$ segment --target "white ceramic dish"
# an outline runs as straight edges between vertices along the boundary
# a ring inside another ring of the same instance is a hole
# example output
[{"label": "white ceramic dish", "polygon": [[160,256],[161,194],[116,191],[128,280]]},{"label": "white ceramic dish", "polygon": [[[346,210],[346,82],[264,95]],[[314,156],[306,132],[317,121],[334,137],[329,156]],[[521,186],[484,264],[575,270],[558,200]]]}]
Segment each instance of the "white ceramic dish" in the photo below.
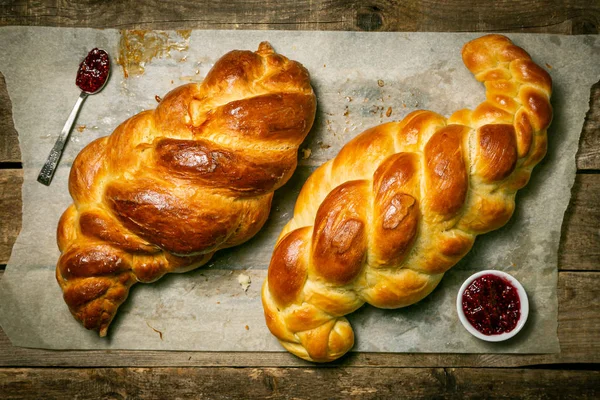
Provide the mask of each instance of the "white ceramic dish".
[{"label": "white ceramic dish", "polygon": [[[468,332],[479,339],[490,342],[498,342],[506,340],[516,335],[523,327],[527,320],[529,312],[529,304],[527,294],[519,281],[509,274],[496,270],[485,270],[470,276],[461,286],[458,293],[456,304],[458,315],[461,322]],[[486,335],[475,329],[467,319],[463,311],[462,302],[462,297],[465,290],[475,279],[488,274],[497,276],[508,280],[517,290],[520,299],[521,313],[519,320],[516,327],[512,331],[500,334],[492,335]]]}]

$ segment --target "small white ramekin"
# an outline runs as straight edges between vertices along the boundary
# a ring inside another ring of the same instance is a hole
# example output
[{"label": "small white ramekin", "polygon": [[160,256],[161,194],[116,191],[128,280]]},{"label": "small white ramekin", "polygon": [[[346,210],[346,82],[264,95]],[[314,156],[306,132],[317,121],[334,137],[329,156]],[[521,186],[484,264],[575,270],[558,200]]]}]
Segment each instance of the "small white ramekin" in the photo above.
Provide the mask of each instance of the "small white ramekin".
[{"label": "small white ramekin", "polygon": [[[482,340],[490,342],[498,342],[506,340],[516,335],[523,327],[527,320],[529,312],[529,306],[528,297],[522,285],[512,276],[504,272],[496,270],[484,270],[470,276],[461,286],[458,293],[456,304],[459,319],[466,330],[474,336]],[[476,279],[484,275],[494,275],[508,280],[517,290],[520,300],[520,318],[516,326],[512,331],[500,334],[492,335],[485,335],[473,327],[466,317],[463,310],[462,303],[463,294],[466,288]]]}]

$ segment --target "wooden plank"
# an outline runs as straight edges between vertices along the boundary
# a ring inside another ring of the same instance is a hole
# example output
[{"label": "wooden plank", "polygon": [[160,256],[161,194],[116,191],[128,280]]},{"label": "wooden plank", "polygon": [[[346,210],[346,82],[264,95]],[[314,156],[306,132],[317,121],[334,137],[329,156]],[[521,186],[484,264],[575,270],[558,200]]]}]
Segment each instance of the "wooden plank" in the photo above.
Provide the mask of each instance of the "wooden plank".
[{"label": "wooden plank", "polygon": [[[558,331],[561,349],[561,353],[567,356],[567,362],[579,362],[574,360],[579,357],[571,355],[581,354],[581,362],[600,362],[600,305],[600,273],[596,272],[590,273],[563,273],[559,273],[558,292],[559,315],[558,320],[559,324]],[[589,352],[589,356],[583,356],[582,352]]]},{"label": "wooden plank", "polygon": [[12,104],[7,91],[4,75],[0,71],[0,163],[7,162],[21,162],[21,155],[18,140],[17,132],[15,129],[12,117]]},{"label": "wooden plank", "polygon": [[275,29],[298,30],[355,30],[378,31],[499,31],[563,33],[567,34],[598,33],[600,22],[600,2],[585,0],[530,0],[494,3],[471,0],[447,0],[442,2],[411,0],[377,0],[366,3],[360,0],[262,0],[217,2],[206,0],[192,2],[180,0],[170,0],[158,2],[147,0],[123,0],[107,2],[72,1],[40,0],[33,1],[21,0],[1,3],[0,8],[0,25],[37,25],[108,28],[183,29]]},{"label": "wooden plank", "polygon": [[560,270],[583,270],[596,271],[600,270],[600,232],[598,228],[600,224],[600,174],[577,174],[573,188],[570,203],[565,213],[562,229],[562,235],[559,250],[558,265]]},{"label": "wooden plank", "polygon": [[484,392],[486,398],[594,398],[600,394],[600,371],[536,370],[412,368],[333,368],[175,368],[45,369],[1,369],[0,375],[5,399],[22,398],[162,398],[195,399],[266,398],[301,399],[347,399],[351,398],[372,399],[424,398],[442,397],[450,399],[477,398]]},{"label": "wooden plank", "polygon": [[590,108],[586,116],[581,135],[578,155],[577,156],[577,166],[579,170],[600,170],[600,81],[591,87],[590,96]]},{"label": "wooden plank", "polygon": [[600,395],[600,371],[539,370],[533,369],[528,370],[486,369],[450,369],[445,371],[448,375],[447,384],[451,397],[462,398],[528,398],[595,399]]},{"label": "wooden plank", "polygon": [[[569,363],[600,363],[600,357],[600,288],[600,273],[592,272],[560,272],[558,285],[559,319],[558,335],[561,345],[561,353],[532,355],[524,354],[513,355],[507,354],[429,354],[425,353],[405,354],[379,353],[353,353],[328,366],[353,367],[514,367],[531,365]],[[13,347],[4,333],[0,329],[0,367],[92,367],[145,367],[162,366],[185,367],[197,366],[206,367],[304,367],[313,365],[286,353],[215,352],[169,351],[127,351],[123,350],[103,351],[55,351]]]},{"label": "wooden plank", "polygon": [[23,170],[4,170],[0,169],[0,260],[0,264],[4,264],[8,262],[13,245],[21,228],[22,205],[21,192],[21,188],[23,180]]}]

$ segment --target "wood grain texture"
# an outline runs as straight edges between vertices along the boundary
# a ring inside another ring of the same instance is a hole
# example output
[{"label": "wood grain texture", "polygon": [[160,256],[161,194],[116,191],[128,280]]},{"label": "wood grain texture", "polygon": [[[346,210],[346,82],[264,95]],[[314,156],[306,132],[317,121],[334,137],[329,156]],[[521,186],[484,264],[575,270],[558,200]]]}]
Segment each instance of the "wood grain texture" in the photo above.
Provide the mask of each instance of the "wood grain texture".
[{"label": "wood grain texture", "polygon": [[[597,339],[600,335],[600,315],[598,311],[600,304],[600,272],[560,272],[558,285],[559,321],[558,334],[562,351],[558,354],[539,354],[535,355],[521,354],[486,354],[368,353],[353,353],[327,366],[354,367],[516,367],[532,365],[568,363],[600,363],[600,344]],[[166,366],[188,367],[192,366],[213,367],[308,367],[314,365],[287,353],[278,353],[163,351],[106,351],[102,350],[86,351],[55,351],[14,347],[0,329],[0,367],[92,367],[143,367]]]},{"label": "wood grain texture", "polygon": [[[567,353],[579,346],[584,347],[592,356],[596,363],[600,362],[600,312],[600,272],[592,273],[560,273],[558,289],[559,309],[559,336],[561,348],[561,352]],[[568,280],[562,280],[563,274],[568,274]]]},{"label": "wood grain texture", "polygon": [[23,179],[23,171],[14,169],[4,170],[0,169],[0,260],[0,264],[4,264],[8,261],[14,243],[20,230],[21,226],[22,207],[21,190]]},{"label": "wood grain texture", "polygon": [[317,369],[295,368],[176,368],[44,369],[0,369],[0,379],[6,399],[42,397],[46,399],[79,398],[118,398],[232,399],[243,393],[245,398],[310,399],[355,399],[443,398],[450,399],[479,398],[482,392],[487,393],[486,398],[525,398],[538,397],[544,392],[544,398],[594,398],[600,394],[600,371],[579,371],[503,369],[371,368]]},{"label": "wood grain texture", "polygon": [[598,33],[600,25],[600,2],[585,0],[511,0],[495,1],[492,7],[489,2],[457,0],[436,1],[432,0],[367,0],[283,0],[273,1],[255,0],[218,2],[207,0],[194,1],[170,0],[158,2],[147,0],[119,0],[113,1],[81,0],[68,2],[53,0],[18,0],[0,3],[0,25],[37,25],[108,28],[185,29],[266,29],[311,30],[402,31],[444,31],[455,32],[474,31],[563,33],[567,34]]},{"label": "wood grain texture", "polygon": [[600,81],[591,87],[590,96],[590,107],[587,113],[581,134],[579,150],[577,157],[577,166],[579,170],[600,170]]},{"label": "wood grain texture", "polygon": [[10,162],[14,163],[21,162],[21,155],[18,140],[17,132],[15,129],[12,117],[12,104],[8,94],[4,76],[0,71],[0,163],[6,162]]},{"label": "wood grain texture", "polygon": [[600,174],[577,174],[571,193],[571,199],[563,220],[561,240],[558,253],[558,270],[579,270],[600,271],[600,217]]}]

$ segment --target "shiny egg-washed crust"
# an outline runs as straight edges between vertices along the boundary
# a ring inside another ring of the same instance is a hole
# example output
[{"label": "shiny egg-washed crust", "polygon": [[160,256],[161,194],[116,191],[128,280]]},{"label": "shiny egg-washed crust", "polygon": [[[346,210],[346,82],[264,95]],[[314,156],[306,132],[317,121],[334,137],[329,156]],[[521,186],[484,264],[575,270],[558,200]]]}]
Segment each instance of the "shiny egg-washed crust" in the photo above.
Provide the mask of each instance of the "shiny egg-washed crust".
[{"label": "shiny egg-washed crust", "polygon": [[528,54],[504,36],[488,35],[467,43],[461,52],[465,66],[487,87],[486,100],[473,110],[460,110],[447,119],[430,111],[414,111],[401,121],[384,124],[365,131],[346,145],[337,156],[317,169],[306,182],[297,200],[293,218],[283,230],[274,251],[262,293],[263,306],[268,327],[286,349],[303,359],[319,362],[331,361],[345,354],[354,345],[354,332],[344,315],[354,312],[366,302],[379,308],[396,308],[410,305],[424,298],[437,286],[445,272],[459,261],[471,248],[477,235],[499,228],[507,222],[513,213],[515,193],[528,182],[532,169],[545,156],[547,145],[546,131],[552,119],[550,99],[552,83],[549,74],[533,62]]},{"label": "shiny egg-washed crust", "polygon": [[300,64],[276,53],[265,41],[256,52],[233,50],[217,61],[202,83],[194,83],[178,87],[165,96],[155,110],[142,112],[125,121],[109,136],[98,139],[84,148],[73,163],[69,180],[69,189],[74,203],[63,213],[58,226],[57,238],[61,254],[55,274],[71,312],[86,328],[96,330],[104,337],[118,308],[125,300],[132,285],[137,282],[153,282],[169,272],[185,272],[205,264],[217,250],[237,245],[249,239],[261,228],[268,216],[274,191],[289,179],[296,167],[298,147],[312,126],[316,109],[316,102],[307,70]]}]

